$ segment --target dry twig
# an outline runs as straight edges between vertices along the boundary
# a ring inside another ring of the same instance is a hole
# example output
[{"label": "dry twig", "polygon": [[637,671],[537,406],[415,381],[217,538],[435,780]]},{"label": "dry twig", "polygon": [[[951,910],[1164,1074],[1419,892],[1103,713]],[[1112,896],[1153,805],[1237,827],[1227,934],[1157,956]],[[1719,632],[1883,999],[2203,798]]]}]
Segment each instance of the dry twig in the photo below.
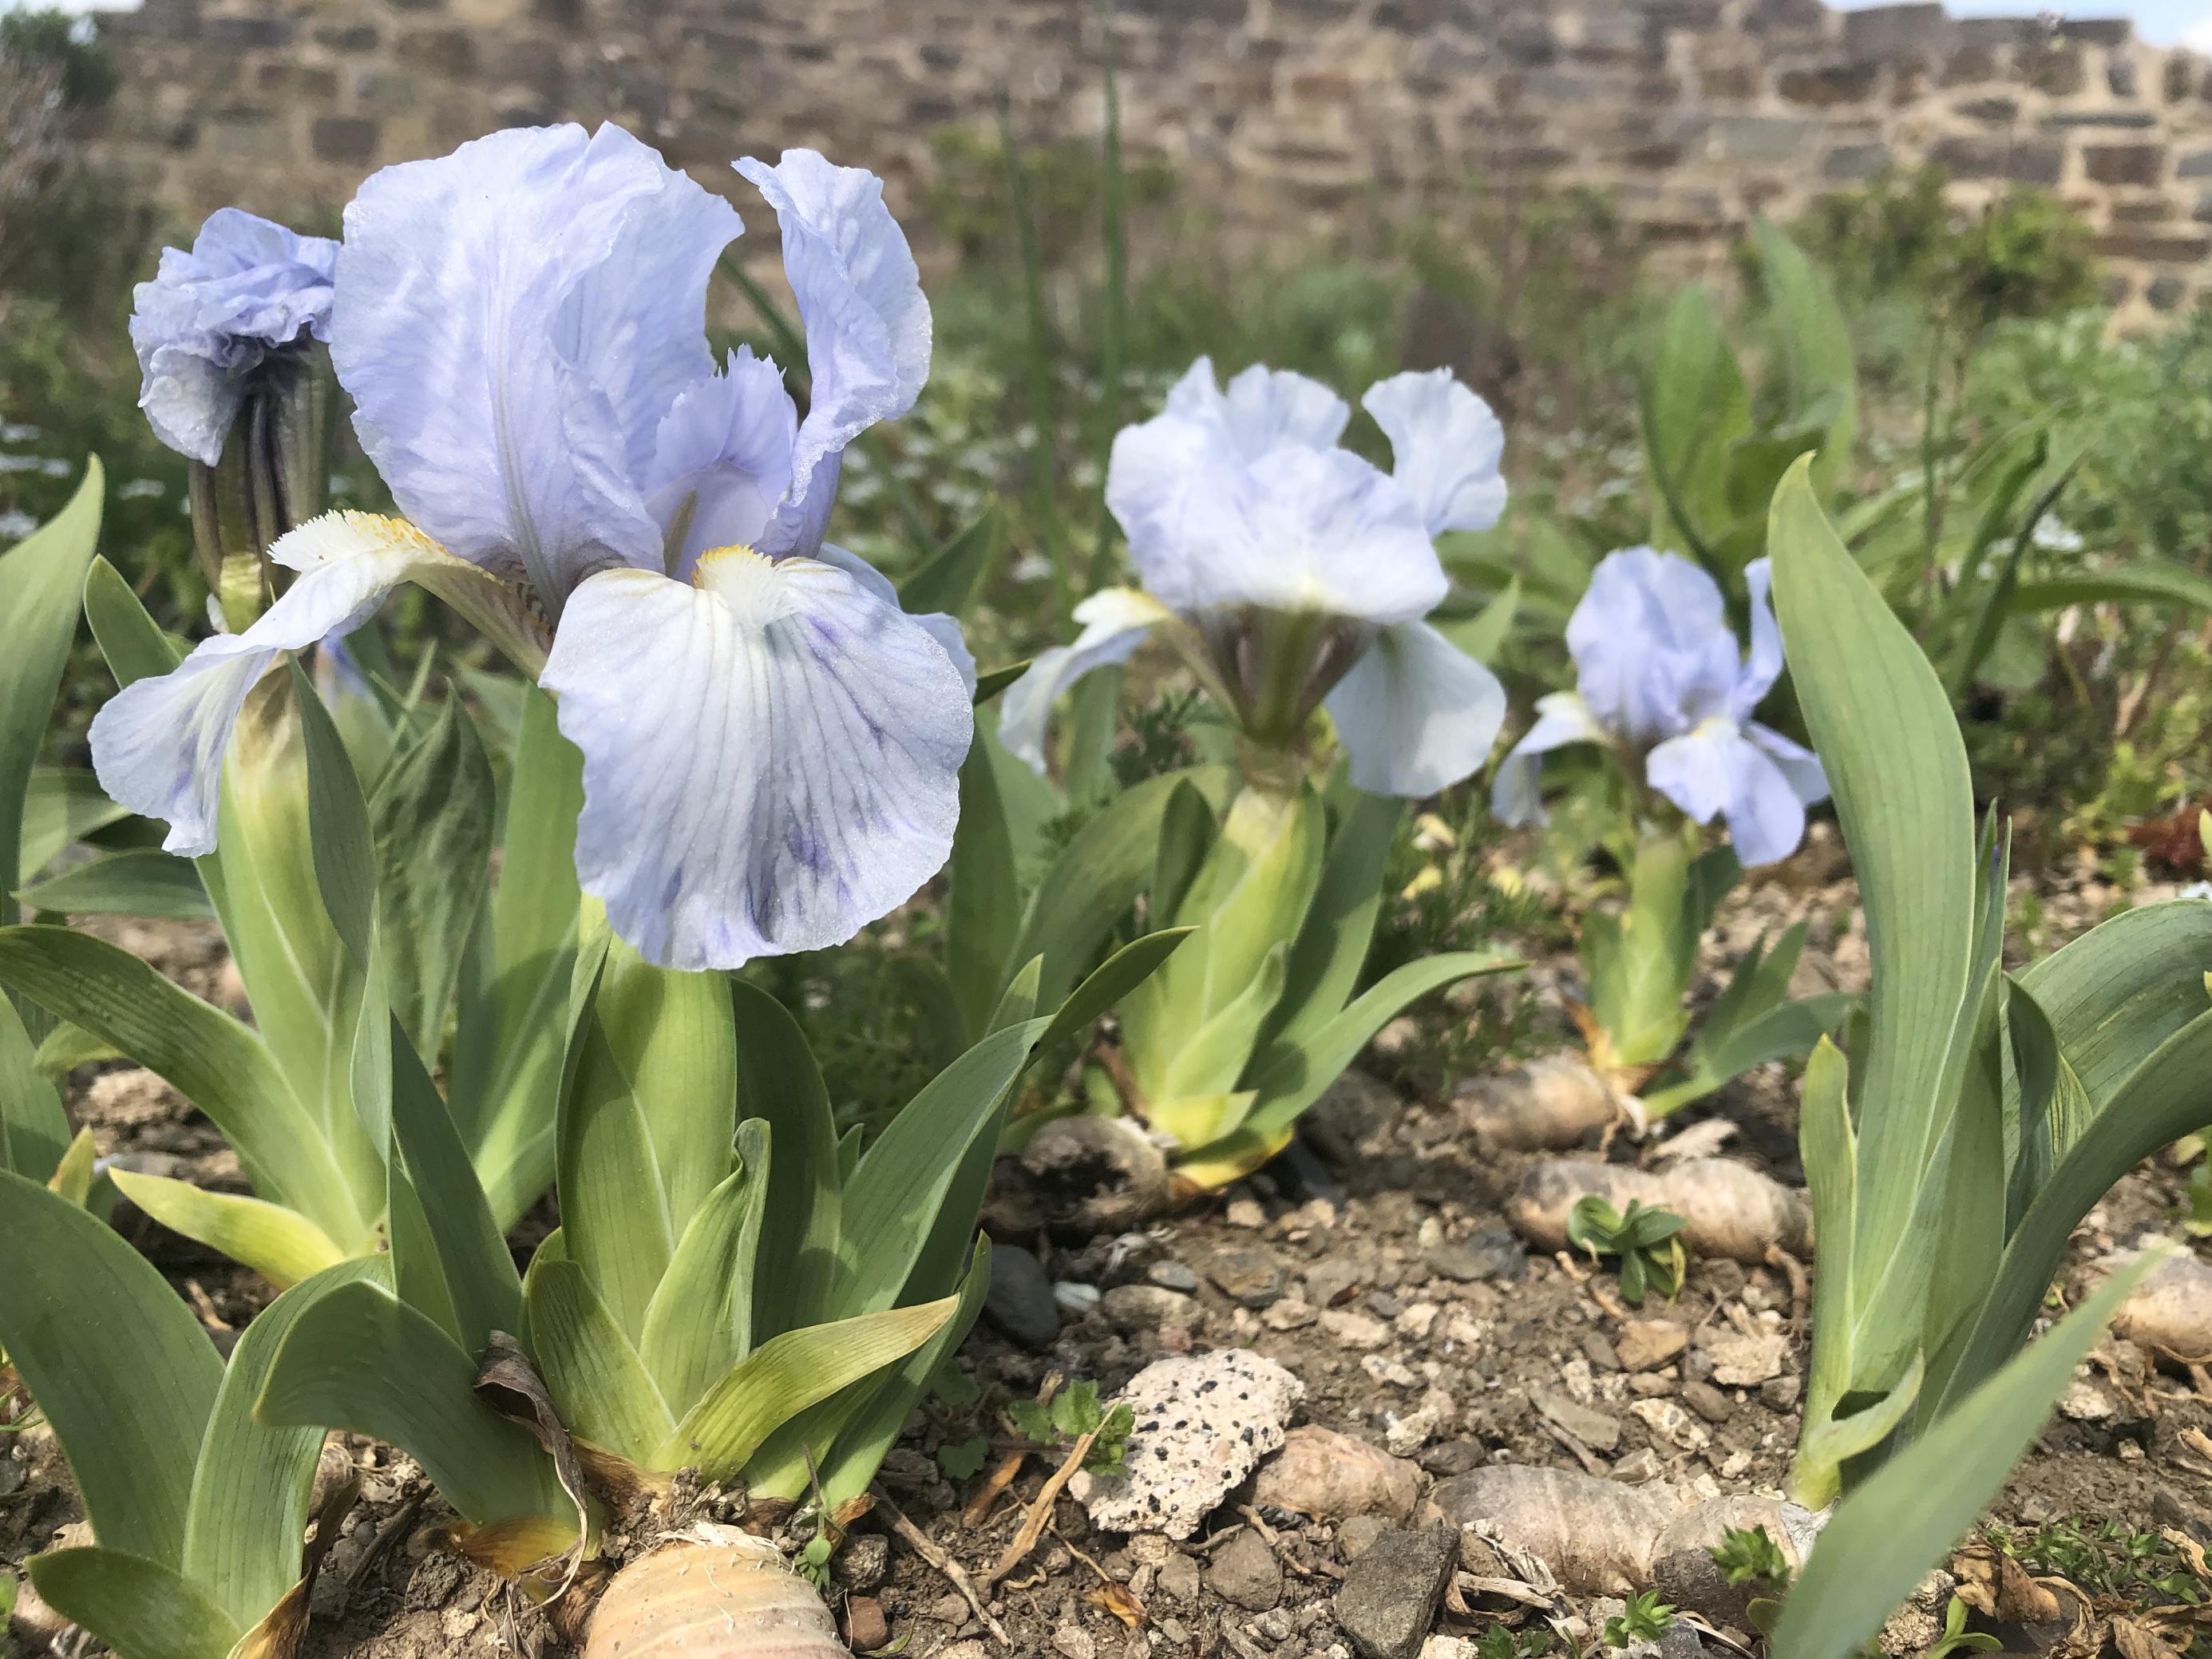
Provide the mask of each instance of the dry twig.
[{"label": "dry twig", "polygon": [[1060,1465],[1047,1480],[1027,1512],[1018,1534],[982,1580],[986,1590],[995,1585],[1017,1566],[1036,1544],[1049,1517],[1052,1504],[1089,1455],[1099,1432],[1097,1429],[1079,1436]]},{"label": "dry twig", "polygon": [[988,1611],[975,1587],[963,1569],[938,1546],[930,1540],[902,1512],[879,1486],[871,1488],[896,1535],[957,1589],[980,1620],[1002,1647],[1011,1650],[1011,1639],[1000,1622]]}]

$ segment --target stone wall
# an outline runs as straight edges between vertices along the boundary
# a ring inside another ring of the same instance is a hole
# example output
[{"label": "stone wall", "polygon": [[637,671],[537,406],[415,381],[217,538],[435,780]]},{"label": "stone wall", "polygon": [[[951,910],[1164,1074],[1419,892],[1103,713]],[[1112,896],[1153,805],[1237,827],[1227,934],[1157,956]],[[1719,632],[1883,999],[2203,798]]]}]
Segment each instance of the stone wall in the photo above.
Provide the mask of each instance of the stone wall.
[{"label": "stone wall", "polygon": [[[1121,0],[1115,29],[1128,145],[1167,157],[1241,235],[1285,242],[1340,234],[1368,207],[1435,204],[1474,180],[1600,185],[1650,238],[1691,260],[1717,256],[1758,210],[1789,215],[1821,191],[1864,179],[1890,163],[1942,162],[1970,204],[2018,180],[2052,188],[2090,215],[2130,321],[2212,298],[2212,61],[2139,43],[2125,22],[1951,20],[1939,4],[1899,4],[1838,15],[1816,0]],[[148,0],[104,21],[127,76],[99,142],[185,221],[230,201],[297,220],[328,215],[377,164],[444,151],[494,125],[568,118],[622,121],[714,186],[744,192],[725,166],[733,155],[804,143],[886,174],[897,204],[931,164],[931,134],[951,124],[987,124],[1002,96],[1029,137],[1097,133],[1102,122],[1101,28],[1091,0]]]}]

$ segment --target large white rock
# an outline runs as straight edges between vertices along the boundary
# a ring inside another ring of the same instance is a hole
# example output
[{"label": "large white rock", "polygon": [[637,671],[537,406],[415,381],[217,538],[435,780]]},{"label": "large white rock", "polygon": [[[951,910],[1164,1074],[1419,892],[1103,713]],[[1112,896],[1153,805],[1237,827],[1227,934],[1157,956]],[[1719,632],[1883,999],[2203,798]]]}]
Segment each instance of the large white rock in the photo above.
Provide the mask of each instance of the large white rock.
[{"label": "large white rock", "polygon": [[1106,1478],[1079,1472],[1067,1489],[1085,1507],[1093,1523],[1113,1532],[1160,1532],[1173,1539],[1188,1539],[1207,1514],[1267,1455],[1284,1443],[1288,1419],[1304,1390],[1303,1383],[1284,1368],[1248,1350],[1224,1350],[1206,1354],[1166,1358],[1145,1368],[1115,1398],[1130,1407],[1134,1418],[1123,1474]]}]

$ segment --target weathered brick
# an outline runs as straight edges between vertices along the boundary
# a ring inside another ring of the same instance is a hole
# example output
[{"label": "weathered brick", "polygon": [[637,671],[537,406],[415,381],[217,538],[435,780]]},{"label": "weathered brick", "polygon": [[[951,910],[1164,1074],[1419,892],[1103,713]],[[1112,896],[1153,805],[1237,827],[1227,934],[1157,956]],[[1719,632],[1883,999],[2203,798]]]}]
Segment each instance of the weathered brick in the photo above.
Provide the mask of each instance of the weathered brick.
[{"label": "weathered brick", "polygon": [[2163,313],[2178,309],[2189,292],[2189,283],[2180,276],[2169,273],[2154,278],[2146,290],[2146,298],[2152,307]]},{"label": "weathered brick", "polygon": [[2111,47],[2125,46],[2134,40],[2134,26],[2131,19],[2123,16],[2062,19],[2056,27],[2062,38]]},{"label": "weathered brick", "polygon": [[317,42],[334,51],[350,54],[368,52],[376,50],[380,37],[376,25],[368,22],[356,22],[344,24],[321,24],[317,26],[314,32]]},{"label": "weathered brick", "polygon": [[1929,153],[1929,160],[1954,178],[1976,180],[1998,179],[2046,186],[2055,185],[2063,174],[2064,150],[2057,143],[2043,140],[2018,140],[2001,136],[1956,135],[1941,141]]},{"label": "weathered brick", "polygon": [[2066,97],[2078,94],[2087,84],[2087,71],[2083,55],[2078,47],[2067,44],[2057,44],[2022,49],[2017,60],[2017,74],[2024,82],[2053,96]]},{"label": "weathered brick", "polygon": [[2089,145],[2083,149],[2084,169],[2091,181],[2107,185],[2154,185],[2162,180],[2168,156],[2167,148],[2161,144]]},{"label": "weathered brick", "polygon": [[380,135],[377,121],[359,118],[326,115],[314,118],[310,138],[315,155],[323,161],[358,165],[374,161]]},{"label": "weathered brick", "polygon": [[2053,130],[2142,131],[2153,128],[2157,125],[2157,117],[2150,112],[2141,110],[2099,110],[2056,112],[2046,117],[2044,125]]},{"label": "weathered brick", "polygon": [[1698,77],[1699,90],[1705,98],[1718,101],[1743,101],[1756,97],[1759,86],[1759,73],[1754,66],[1738,64],[1714,65],[1701,71]]},{"label": "weathered brick", "polygon": [[2189,264],[2203,260],[2212,252],[2212,235],[2184,233],[2163,234],[2133,230],[2122,232],[2109,232],[2095,239],[2095,250],[2105,258],[2160,264]]},{"label": "weathered brick", "polygon": [[2212,178],[2212,149],[2182,156],[2176,167],[2177,177],[2185,179]]},{"label": "weathered brick", "polygon": [[1894,156],[1888,146],[1877,143],[1841,145],[1830,152],[1822,169],[1824,178],[1837,182],[1859,182],[1876,176],[1893,167]]},{"label": "weathered brick", "polygon": [[1927,3],[1897,3],[1871,7],[1844,14],[1844,40],[1855,56],[1883,58],[1916,49],[1941,54],[1957,40],[1956,27],[1939,0]]},{"label": "weathered brick", "polygon": [[293,25],[287,19],[270,17],[217,16],[205,19],[202,26],[204,38],[211,44],[229,48],[276,48],[288,46],[293,38]]},{"label": "weathered brick", "polygon": [[1824,131],[1823,124],[1813,118],[1753,115],[1728,115],[1714,122],[1714,151],[1717,158],[1755,166],[1771,166],[1796,161],[1803,156]]},{"label": "weathered brick", "polygon": [[1956,112],[1960,117],[1993,125],[2008,125],[2019,118],[2020,106],[2016,99],[2007,96],[1990,96],[1969,100],[1956,106]]},{"label": "weathered brick", "polygon": [[1787,71],[1778,77],[1778,90],[1784,100],[1793,104],[1824,108],[1839,105],[1863,103],[1873,96],[1881,80],[1881,66],[1870,59]]}]

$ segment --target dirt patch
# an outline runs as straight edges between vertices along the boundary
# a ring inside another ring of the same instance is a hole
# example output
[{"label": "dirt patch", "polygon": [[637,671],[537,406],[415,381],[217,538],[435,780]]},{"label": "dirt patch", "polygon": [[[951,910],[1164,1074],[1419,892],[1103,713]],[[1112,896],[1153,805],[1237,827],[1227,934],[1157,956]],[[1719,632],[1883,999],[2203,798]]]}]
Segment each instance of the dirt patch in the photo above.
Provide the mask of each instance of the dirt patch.
[{"label": "dirt patch", "polygon": [[[1631,1482],[1668,1480],[1704,1495],[1778,1493],[1794,1447],[1809,1330],[1801,1277],[1786,1266],[1697,1261],[1677,1301],[1625,1308],[1612,1275],[1526,1249],[1507,1226],[1504,1205],[1533,1158],[1480,1156],[1446,1097],[1405,1101],[1370,1076],[1353,1074],[1310,1115],[1299,1151],[1207,1205],[1141,1229],[1066,1242],[1035,1220],[997,1241],[1031,1253],[1060,1329],[1025,1347],[987,1319],[959,1357],[975,1397],[929,1400],[883,1468],[883,1492],[936,1547],[980,1577],[1019,1531],[1056,1461],[1033,1455],[1001,1494],[965,1511],[1009,1444],[1001,1412],[1058,1378],[1115,1390],[1154,1359],[1222,1347],[1246,1347],[1281,1365],[1305,1385],[1294,1421],[1347,1434],[1416,1465],[1423,1486],[1492,1463],[1550,1465]],[[1187,1541],[1101,1531],[1072,1496],[1054,1501],[1035,1550],[990,1591],[986,1607],[1019,1655],[1104,1659],[1182,1654],[1347,1657],[1334,1599],[1379,1522],[1322,1520],[1255,1503],[1248,1481]],[[451,1516],[405,1458],[343,1437],[332,1448],[364,1480],[317,1591],[308,1654],[318,1659],[396,1659],[570,1652],[552,1623],[510,1589],[437,1547]],[[2131,1345],[2108,1339],[1993,1513],[2017,1528],[2087,1514],[2212,1540],[2212,1460],[2199,1453],[2212,1411],[2188,1376],[2156,1370]],[[836,1565],[831,1601],[856,1635],[912,1655],[977,1659],[1000,1650],[969,1603],[877,1515],[860,1519]],[[1704,997],[1753,939],[1808,921],[1797,991],[1863,988],[1868,967],[1855,888],[1819,837],[1796,861],[1733,894],[1705,943]],[[216,1187],[238,1189],[237,1164],[205,1120],[148,1074],[109,1065],[72,1079],[71,1110],[107,1154]],[[0,1560],[15,1566],[79,1516],[52,1439],[35,1429],[0,1442]],[[1717,1120],[1732,1129],[1727,1152],[1796,1185],[1795,1084],[1770,1066],[1680,1115],[1668,1133]],[[262,1305],[266,1289],[185,1241],[125,1215],[126,1229],[220,1336]],[[2154,1159],[2124,1180],[2078,1232],[2069,1268],[2172,1225],[2185,1201],[2185,1171]],[[2034,914],[2039,952],[2101,919],[2122,896],[2095,879],[2046,871],[2015,900]],[[107,931],[203,995],[222,996],[226,963],[211,928],[147,926]],[[984,1475],[950,1480],[934,1455],[982,1435],[993,1450]],[[1572,989],[1572,956],[1552,953],[1534,971],[1550,988]],[[1491,1621],[1446,1609],[1437,1630],[1472,1637]]]}]

